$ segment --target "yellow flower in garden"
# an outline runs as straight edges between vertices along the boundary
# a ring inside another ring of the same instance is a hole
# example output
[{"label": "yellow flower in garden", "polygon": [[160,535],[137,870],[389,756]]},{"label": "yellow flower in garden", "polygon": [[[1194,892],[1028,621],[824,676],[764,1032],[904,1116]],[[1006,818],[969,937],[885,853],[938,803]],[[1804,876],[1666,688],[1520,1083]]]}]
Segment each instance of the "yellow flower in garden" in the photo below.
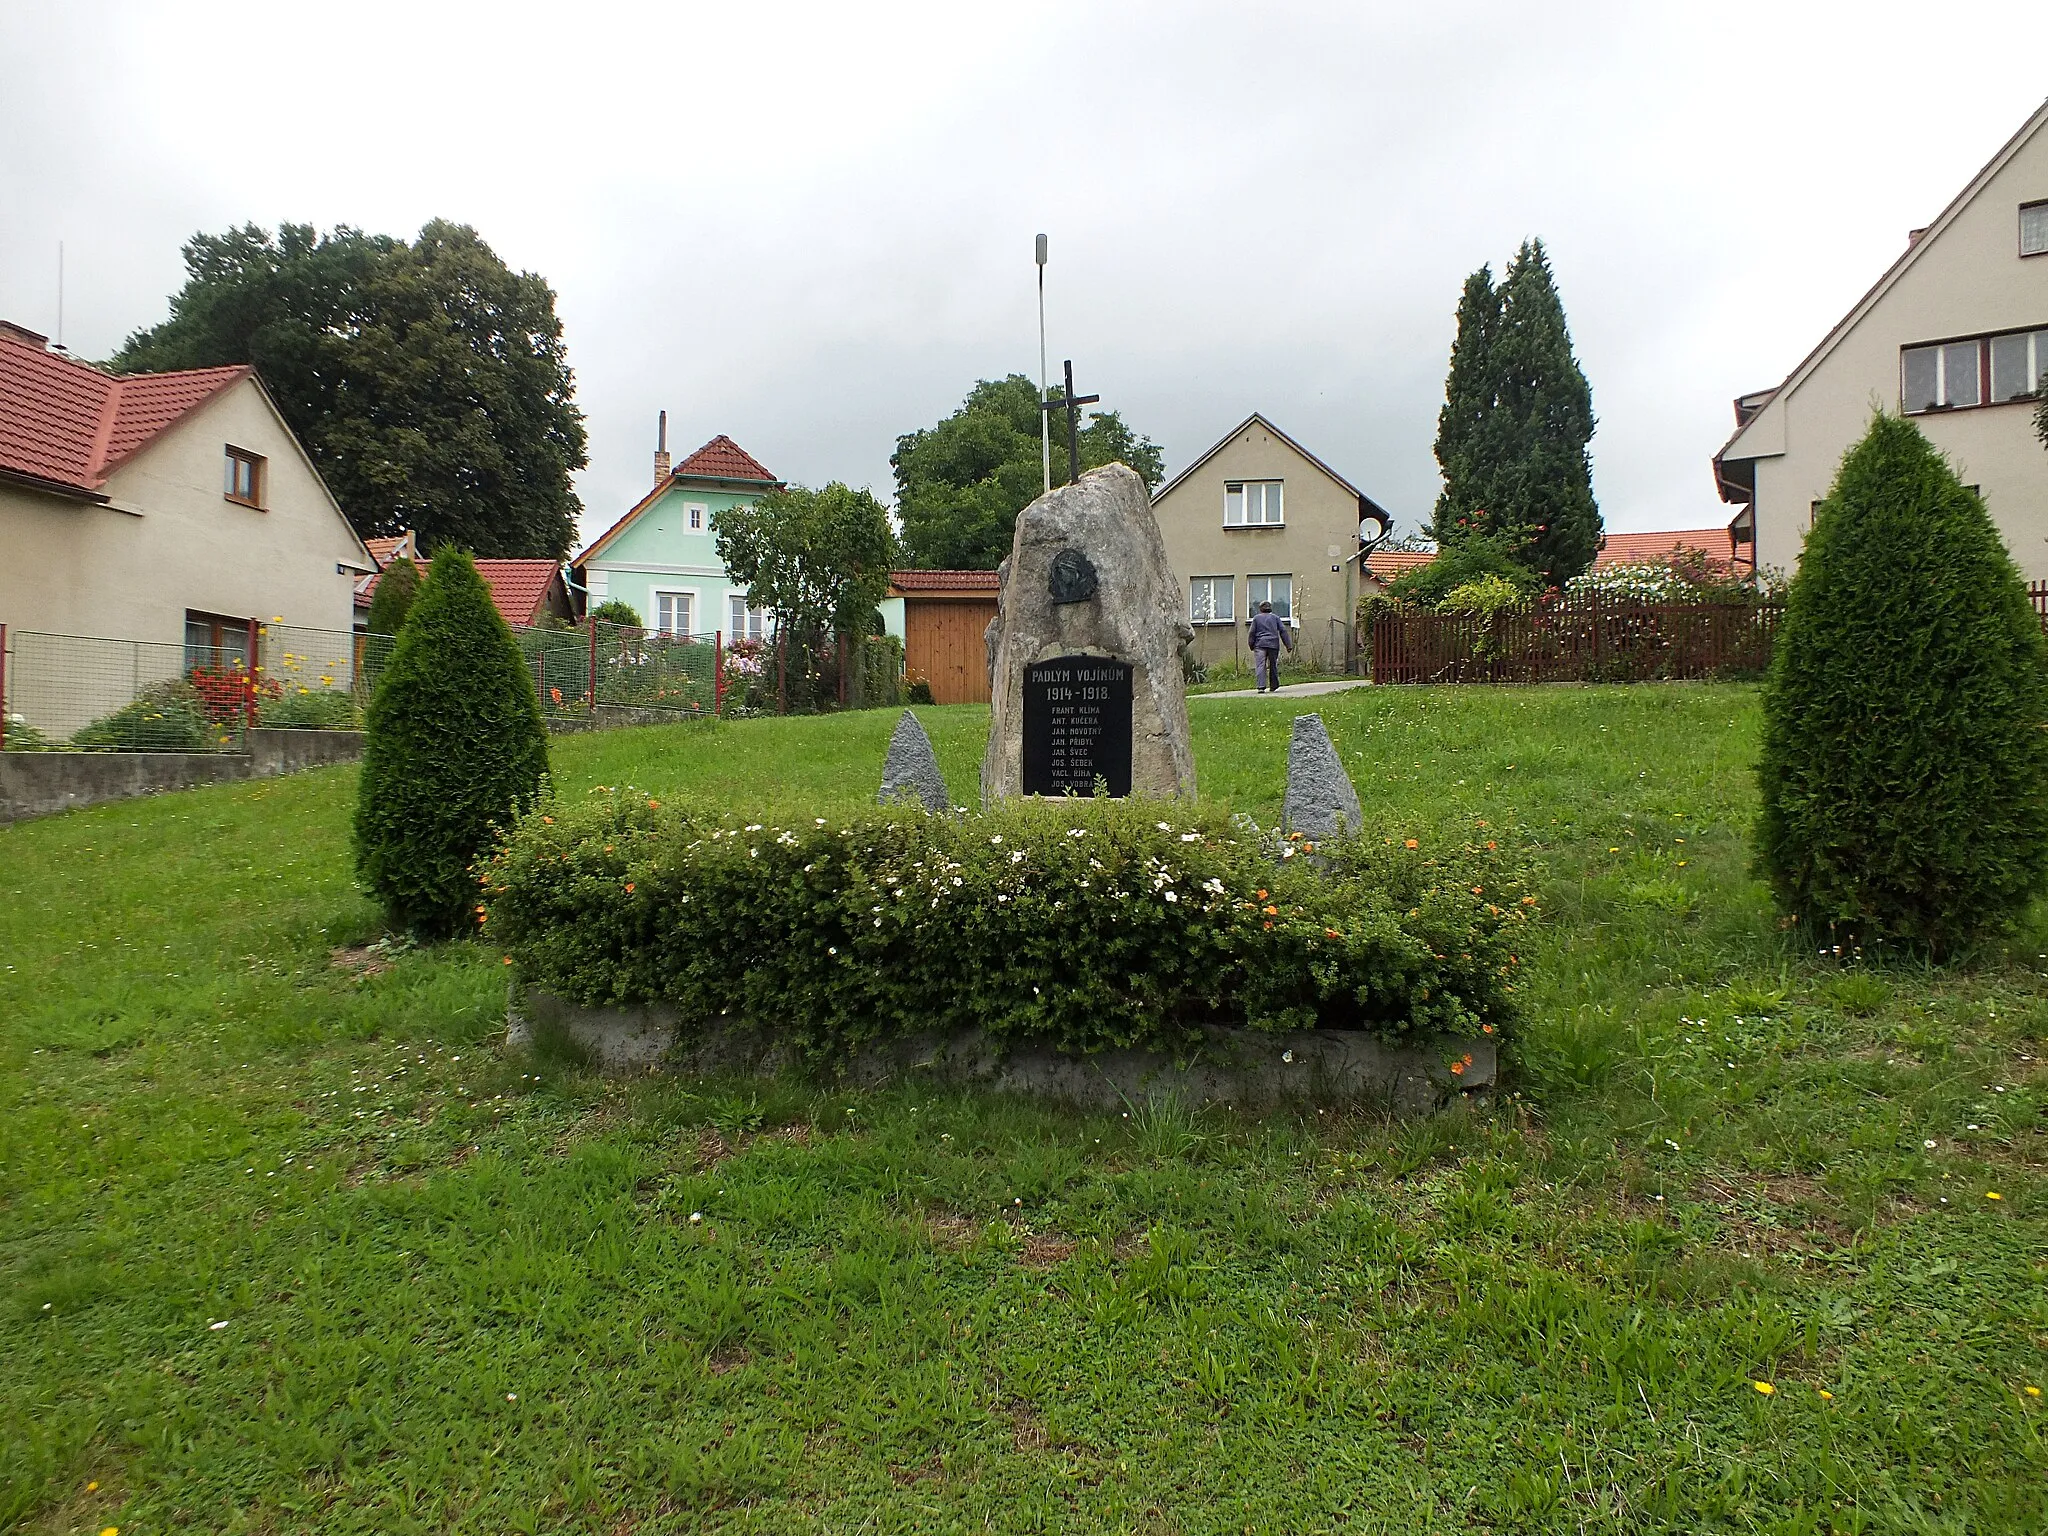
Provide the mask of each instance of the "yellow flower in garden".
[{"label": "yellow flower in garden", "polygon": [[1834,1396],[1831,1392],[1824,1389],[1818,1389],[1818,1396],[1824,1400],[1832,1401]]},{"label": "yellow flower in garden", "polygon": [[2042,1390],[2038,1386],[2028,1385],[2023,1388],[2026,1395],[2037,1398],[2042,1397]]},{"label": "yellow flower in garden", "polygon": [[1987,1191],[1984,1197],[1988,1200],[1995,1201],[2002,1201],[2002,1196],[1999,1192],[1993,1191]]},{"label": "yellow flower in garden", "polygon": [[1758,1380],[1752,1383],[1755,1391],[1762,1395],[1769,1396],[1774,1394],[1776,1390],[1775,1386],[1770,1382]]}]

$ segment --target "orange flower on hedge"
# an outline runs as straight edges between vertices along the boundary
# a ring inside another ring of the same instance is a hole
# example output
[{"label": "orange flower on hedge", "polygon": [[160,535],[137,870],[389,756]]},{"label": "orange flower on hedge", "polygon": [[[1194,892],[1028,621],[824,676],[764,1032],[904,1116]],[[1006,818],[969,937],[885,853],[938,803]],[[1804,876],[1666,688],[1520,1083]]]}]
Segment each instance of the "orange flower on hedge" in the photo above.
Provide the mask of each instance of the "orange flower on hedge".
[{"label": "orange flower on hedge", "polygon": [[1404,846],[1409,849],[1416,849],[1420,846],[1418,840],[1412,838],[1406,840]]},{"label": "orange flower on hedge", "polygon": [[1466,1069],[1466,1063],[1462,1061],[1452,1063],[1450,1070],[1453,1075],[1462,1075]]},{"label": "orange flower on hedge", "polygon": [[626,882],[624,886],[626,893],[630,894],[635,891],[635,884],[632,882]]}]

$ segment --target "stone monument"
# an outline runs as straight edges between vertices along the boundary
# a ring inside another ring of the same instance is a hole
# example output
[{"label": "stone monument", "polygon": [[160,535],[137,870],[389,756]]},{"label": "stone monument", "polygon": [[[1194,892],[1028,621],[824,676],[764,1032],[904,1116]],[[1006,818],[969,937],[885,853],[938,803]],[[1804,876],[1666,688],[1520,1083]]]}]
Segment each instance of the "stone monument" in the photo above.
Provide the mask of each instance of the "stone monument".
[{"label": "stone monument", "polygon": [[1113,795],[1194,796],[1196,785],[1180,654],[1192,638],[1183,593],[1167,559],[1143,479],[1123,464],[1098,468],[1030,503],[1017,518],[1011,555],[1001,568],[998,611],[985,636],[991,676],[992,722],[981,778],[984,802],[1028,795],[1089,795],[1099,779]]},{"label": "stone monument", "polygon": [[889,742],[877,803],[916,802],[933,812],[950,809],[951,801],[929,737],[913,713],[907,709],[902,712]]},{"label": "stone monument", "polygon": [[1293,718],[1283,810],[1283,829],[1299,831],[1312,840],[1360,830],[1363,812],[1354,787],[1329,736],[1320,714],[1312,713]]}]

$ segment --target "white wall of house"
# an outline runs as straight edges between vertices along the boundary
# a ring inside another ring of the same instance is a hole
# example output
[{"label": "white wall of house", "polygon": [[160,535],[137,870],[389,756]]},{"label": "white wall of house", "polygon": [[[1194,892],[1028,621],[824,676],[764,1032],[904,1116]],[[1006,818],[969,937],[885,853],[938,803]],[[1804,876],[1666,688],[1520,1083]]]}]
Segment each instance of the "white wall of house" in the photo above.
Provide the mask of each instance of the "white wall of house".
[{"label": "white wall of house", "polygon": [[[187,610],[314,629],[347,631],[352,626],[354,574],[373,563],[257,383],[247,378],[229,387],[155,439],[108,478],[105,506],[0,484],[0,620],[15,630],[183,644]],[[230,444],[263,457],[265,473],[261,510],[233,502],[224,494],[226,449]]]},{"label": "white wall of house", "polygon": [[[2021,205],[2048,200],[2048,113],[2042,114],[2012,155],[1947,222],[1923,237],[1895,278],[1809,371],[1781,390],[1723,452],[1723,462],[1754,458],[1759,564],[1789,571],[1796,565],[1815,501],[1826,497],[1844,452],[1864,434],[1874,410],[1902,411],[1902,350],[1921,344],[2023,330],[2048,331],[2048,255],[2020,255]],[[1963,482],[1977,486],[2022,570],[2032,579],[2048,579],[2048,455],[2033,428],[2032,400],[1926,412],[1911,418],[1950,459]]]}]

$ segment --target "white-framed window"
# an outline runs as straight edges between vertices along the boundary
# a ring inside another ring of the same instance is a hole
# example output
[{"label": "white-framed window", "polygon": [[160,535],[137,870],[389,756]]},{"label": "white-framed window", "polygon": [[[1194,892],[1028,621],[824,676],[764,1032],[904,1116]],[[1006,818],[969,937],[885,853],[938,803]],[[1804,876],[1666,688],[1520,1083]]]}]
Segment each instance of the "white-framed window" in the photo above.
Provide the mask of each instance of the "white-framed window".
[{"label": "white-framed window", "polygon": [[707,513],[707,504],[691,502],[684,505],[686,528],[690,531],[701,531],[706,527]]},{"label": "white-framed window", "polygon": [[2019,212],[2020,256],[2048,255],[2048,201],[2038,201],[2020,206]]},{"label": "white-framed window", "polygon": [[1901,349],[1901,405],[1907,414],[1972,407],[2034,397],[2043,371],[2048,369],[2048,330],[1984,336]]},{"label": "white-framed window", "polygon": [[659,590],[654,593],[654,627],[662,633],[679,636],[687,636],[695,631],[696,606],[697,593],[689,590]]},{"label": "white-framed window", "polygon": [[767,610],[748,606],[745,594],[732,594],[728,600],[728,622],[726,634],[729,639],[759,641],[767,637],[772,628]]},{"label": "white-framed window", "polygon": [[1228,623],[1234,621],[1234,596],[1235,578],[1231,576],[1199,576],[1191,579],[1190,619],[1193,624]]},{"label": "white-framed window", "polygon": [[1247,580],[1247,614],[1257,613],[1260,603],[1270,603],[1275,616],[1292,625],[1294,621],[1292,611],[1292,574],[1251,575]]},{"label": "white-framed window", "polygon": [[1224,499],[1224,527],[1242,527],[1281,526],[1284,520],[1283,499],[1283,481],[1226,481]]},{"label": "white-framed window", "polygon": [[2001,335],[1990,338],[1991,362],[1991,399],[1993,403],[2034,397],[2039,391],[2043,374],[2048,372],[2048,330]]}]

